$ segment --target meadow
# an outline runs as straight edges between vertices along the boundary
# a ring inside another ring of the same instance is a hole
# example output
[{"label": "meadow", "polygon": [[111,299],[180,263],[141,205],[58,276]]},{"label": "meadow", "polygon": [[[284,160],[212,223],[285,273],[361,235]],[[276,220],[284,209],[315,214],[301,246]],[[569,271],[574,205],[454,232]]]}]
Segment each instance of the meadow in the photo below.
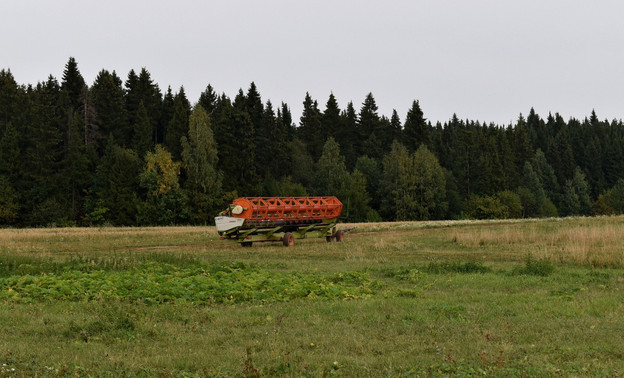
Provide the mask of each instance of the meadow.
[{"label": "meadow", "polygon": [[341,224],[340,228],[353,228],[342,243],[328,243],[323,239],[296,240],[294,247],[287,248],[278,243],[258,243],[249,248],[219,240],[213,227],[0,229],[0,376],[376,376],[494,375],[499,376],[624,376],[624,217],[602,217],[501,221],[462,221]]}]

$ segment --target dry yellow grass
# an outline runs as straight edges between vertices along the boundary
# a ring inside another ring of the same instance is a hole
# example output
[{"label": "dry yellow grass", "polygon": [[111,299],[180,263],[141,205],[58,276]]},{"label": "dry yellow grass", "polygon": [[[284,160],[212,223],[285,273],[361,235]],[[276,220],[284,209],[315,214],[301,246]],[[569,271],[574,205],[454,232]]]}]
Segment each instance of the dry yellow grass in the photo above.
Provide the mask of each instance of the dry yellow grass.
[{"label": "dry yellow grass", "polygon": [[458,229],[454,234],[453,239],[457,244],[471,248],[481,248],[502,249],[508,251],[530,254],[539,259],[546,259],[563,263],[569,263],[581,265],[624,267],[624,225],[619,218],[610,218],[617,220],[605,223],[600,219],[588,220],[545,220],[517,225],[505,225],[494,227],[486,227]]}]

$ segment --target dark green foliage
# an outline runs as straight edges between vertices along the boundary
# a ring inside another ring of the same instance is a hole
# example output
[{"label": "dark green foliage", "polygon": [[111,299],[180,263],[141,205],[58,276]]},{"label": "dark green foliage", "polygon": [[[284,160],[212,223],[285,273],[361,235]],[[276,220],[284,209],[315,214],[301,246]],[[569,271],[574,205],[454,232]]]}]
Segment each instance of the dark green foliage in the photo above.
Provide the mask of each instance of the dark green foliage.
[{"label": "dark green foliage", "polygon": [[378,195],[380,182],[382,177],[382,168],[380,162],[365,155],[358,158],[355,168],[357,170],[363,175],[366,181],[366,192],[371,195],[371,199],[370,206],[378,210],[381,202]]},{"label": "dark green foliage", "polygon": [[[101,70],[89,88],[72,57],[64,67],[61,84],[53,76],[35,86],[19,86],[9,70],[0,69],[0,160],[2,223],[20,226],[98,224],[167,224],[183,222],[209,223],[219,205],[239,196],[337,194],[345,205],[345,217],[351,220],[435,219],[540,217],[622,213],[618,182],[624,177],[624,125],[621,120],[601,121],[594,111],[587,118],[564,120],[557,112],[543,119],[533,109],[510,125],[485,124],[452,116],[447,122],[429,123],[417,100],[406,112],[404,126],[396,109],[389,118],[379,113],[373,93],[368,93],[358,112],[350,101],[343,110],[332,92],[321,111],[317,101],[306,92],[298,128],[286,102],[274,109],[271,101],[262,102],[260,91],[253,81],[245,94],[241,89],[232,100],[208,85],[196,104],[206,111],[214,143],[195,148],[189,134],[191,106],[182,86],[176,95],[169,88],[163,96],[147,69],[130,70],[124,83],[114,71]],[[146,172],[145,156],[159,143],[171,154],[170,162],[184,167],[177,176],[178,189],[162,196],[148,196],[156,179],[145,173],[140,187],[139,172]],[[328,141],[336,145],[325,151]]]},{"label": "dark green foliage", "polygon": [[187,207],[188,200],[179,183],[180,163],[172,161],[172,156],[162,145],[157,145],[154,152],[148,152],[145,159],[146,163],[146,167],[140,175],[140,186],[145,192],[145,200],[139,204],[138,211],[138,223],[148,225],[152,224],[163,225],[173,225],[188,222],[189,218]]},{"label": "dark green foliage", "polygon": [[468,200],[466,212],[470,218],[479,219],[505,219],[511,217],[509,208],[504,204],[496,196],[486,196],[482,197],[474,195]]},{"label": "dark green foliage", "polygon": [[77,61],[72,57],[70,57],[63,72],[61,89],[67,92],[69,100],[69,106],[76,111],[81,103],[80,98],[86,84],[84,79],[78,69]]},{"label": "dark green foliage", "polygon": [[197,105],[194,109],[190,118],[188,137],[182,137],[182,166],[186,174],[186,180],[184,188],[189,201],[189,208],[195,223],[207,223],[212,222],[213,216],[221,206],[221,175],[217,170],[218,153],[212,130],[209,116],[202,106]]},{"label": "dark green foliage", "polygon": [[132,134],[132,129],[129,124],[125,104],[124,93],[121,80],[114,71],[111,73],[103,69],[98,75],[90,91],[92,96],[93,104],[97,117],[99,128],[102,138],[99,148],[103,151],[106,144],[106,138],[112,135],[115,141],[129,141]]},{"label": "dark green foliage", "polygon": [[[522,179],[521,183],[523,188],[527,189],[529,193],[533,195],[534,199],[534,204],[531,203],[531,206],[525,206],[525,216],[530,217],[534,217],[540,215],[540,210],[547,198],[541,182],[538,176],[533,169],[530,163],[527,161],[524,166]],[[523,206],[531,202],[523,202]]]},{"label": "dark green foliage", "polygon": [[314,102],[308,92],[307,94],[303,103],[303,111],[300,120],[300,125],[297,130],[297,135],[300,140],[305,143],[308,152],[313,159],[316,160],[320,157],[326,137],[323,132],[321,117],[321,113],[315,100]]},{"label": "dark green foliage", "polygon": [[184,88],[181,88],[174,98],[174,111],[172,117],[167,125],[165,136],[165,146],[171,153],[175,160],[180,160],[182,151],[181,140],[183,136],[187,135],[189,127],[190,106],[185,94]]},{"label": "dark green foliage", "polygon": [[[63,266],[63,270],[40,275],[31,275],[25,272],[20,275],[0,277],[0,300],[21,303],[29,303],[48,300],[67,301],[122,301],[132,303],[157,304],[168,303],[211,304],[263,303],[284,302],[294,300],[343,299],[367,298],[378,290],[381,284],[362,272],[342,272],[334,274],[303,273],[299,272],[278,273],[236,261],[226,265],[216,265],[195,264],[180,266],[154,261],[149,261],[129,269],[103,270],[86,269],[74,269],[70,266]],[[85,341],[94,336],[108,335],[112,337],[127,336],[137,328],[129,314],[112,313],[109,317],[106,312],[99,320],[80,325],[71,324],[64,336],[77,337]],[[53,270],[56,264],[49,265]],[[16,270],[25,264],[20,264]]]},{"label": "dark green foliage", "polygon": [[529,254],[526,259],[524,267],[517,267],[512,270],[511,275],[528,275],[546,277],[550,275],[554,272],[555,268],[549,261],[543,260],[536,260],[533,256]]},{"label": "dark green foliage", "polygon": [[[128,116],[129,125],[133,126],[137,124],[138,113],[140,104],[142,101],[152,124],[152,131],[161,129],[159,122],[161,118],[162,100],[162,96],[158,85],[154,83],[149,72],[143,67],[138,76],[132,69],[128,75],[128,78],[125,84],[126,88],[126,108]],[[128,147],[131,146],[134,131],[129,135],[124,136],[128,139],[117,141],[121,145]],[[163,139],[160,135],[154,137],[155,140]],[[190,107],[186,105],[186,110]],[[169,118],[166,122],[170,122]]]},{"label": "dark green foliage", "polygon": [[433,154],[423,145],[417,151],[410,155],[406,148],[398,142],[393,142],[391,153],[384,158],[383,167],[383,176],[380,191],[383,197],[381,208],[383,212],[381,217],[393,214],[397,220],[425,220],[442,218],[446,213],[448,206],[446,200],[446,181],[444,171]]},{"label": "dark green foliage", "polygon": [[143,161],[133,150],[121,148],[110,141],[98,170],[94,197],[90,200],[94,202],[91,206],[89,214],[92,224],[106,221],[118,226],[127,226],[136,224],[139,186],[139,176]]},{"label": "dark green foliage", "polygon": [[431,147],[430,125],[427,124],[422,110],[421,109],[418,101],[414,101],[411,108],[409,109],[404,126],[403,135],[404,137],[403,142],[410,151],[416,151],[422,143],[429,148]]},{"label": "dark green foliage", "polygon": [[133,150],[140,156],[145,156],[146,152],[151,150],[153,143],[153,135],[152,124],[147,113],[147,111],[142,101],[141,101],[138,108],[136,118],[135,125],[133,125]]},{"label": "dark green foliage", "polygon": [[19,212],[19,199],[17,194],[10,181],[7,177],[0,174],[0,225],[13,225],[17,219]]},{"label": "dark green foliage", "polygon": [[624,179],[620,179],[615,186],[608,190],[604,193],[600,195],[596,205],[596,209],[597,213],[609,215],[610,214],[624,214]]},{"label": "dark green foliage", "polygon": [[451,273],[472,274],[477,273],[482,274],[492,272],[491,268],[485,266],[481,263],[475,262],[468,262],[464,263],[454,262],[432,262],[425,265],[422,269],[422,271],[427,273],[434,274],[447,274]]}]

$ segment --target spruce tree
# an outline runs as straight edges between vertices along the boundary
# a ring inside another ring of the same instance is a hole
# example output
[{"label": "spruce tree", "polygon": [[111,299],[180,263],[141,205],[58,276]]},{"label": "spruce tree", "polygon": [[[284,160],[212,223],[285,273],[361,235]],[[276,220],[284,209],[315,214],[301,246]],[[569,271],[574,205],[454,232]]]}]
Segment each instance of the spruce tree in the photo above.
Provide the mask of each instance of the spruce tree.
[{"label": "spruce tree", "polygon": [[325,137],[322,132],[321,114],[315,100],[314,102],[308,92],[304,98],[302,115],[300,119],[300,125],[297,131],[297,137],[306,144],[308,151],[314,160],[317,160],[321,154]]},{"label": "spruce tree", "polygon": [[116,226],[132,226],[137,224],[139,181],[143,160],[134,150],[122,148],[115,144],[114,140],[109,140],[102,161],[97,170],[95,191],[96,195],[96,203],[91,211],[101,216],[105,220]]},{"label": "spruce tree", "polygon": [[103,154],[104,149],[107,144],[107,139],[111,134],[116,141],[129,140],[132,130],[128,122],[123,89],[121,80],[113,70],[112,74],[105,70],[101,70],[98,75],[91,89],[92,100],[97,116],[99,129],[102,137],[99,144],[99,149]]},{"label": "spruce tree", "polygon": [[197,104],[192,112],[189,121],[188,137],[182,137],[182,167],[186,174],[186,180],[183,187],[189,200],[189,209],[195,223],[204,224],[211,222],[215,213],[221,205],[221,176],[217,169],[218,156],[216,143],[214,138],[209,115],[202,105]]},{"label": "spruce tree", "polygon": [[144,101],[140,101],[135,120],[136,123],[133,126],[133,148],[139,157],[145,157],[146,152],[152,150],[153,142],[152,135],[153,137],[152,123],[143,102]]},{"label": "spruce tree", "polygon": [[215,109],[218,97],[210,83],[206,88],[200,95],[198,102],[206,111],[208,115],[211,115]]},{"label": "spruce tree", "polygon": [[331,137],[335,139],[338,144],[343,145],[345,142],[344,134],[342,132],[342,120],[340,116],[341,111],[340,110],[336,99],[333,93],[331,93],[327,101],[325,109],[321,117],[321,133],[327,138]]},{"label": "spruce tree", "polygon": [[174,113],[167,127],[165,138],[165,147],[172,155],[174,160],[179,160],[181,157],[182,146],[181,148],[181,138],[188,134],[190,107],[183,88],[182,87],[174,99]]},{"label": "spruce tree", "polygon": [[21,133],[28,142],[22,151],[24,155],[23,182],[16,189],[23,194],[22,206],[23,212],[23,224],[31,226],[50,224],[61,216],[61,208],[57,197],[65,197],[67,192],[61,185],[63,149],[63,127],[65,123],[66,114],[57,105],[61,92],[59,83],[51,75],[45,83],[39,83],[36,88],[28,93],[28,123],[30,127],[24,129]]},{"label": "spruce tree", "polygon": [[430,128],[425,119],[424,114],[420,107],[419,103],[416,99],[412,104],[412,106],[408,112],[404,125],[403,136],[404,137],[403,141],[406,147],[411,151],[416,151],[420,145],[424,145],[431,149],[431,137]]},{"label": "spruce tree", "polygon": [[0,138],[6,126],[17,114],[16,107],[17,103],[18,105],[19,88],[10,70],[1,69],[0,72]]},{"label": "spruce tree", "polygon": [[86,84],[84,79],[79,71],[76,60],[72,57],[70,57],[65,67],[62,78],[61,89],[67,92],[69,100],[69,106],[75,111],[81,104],[80,98]]},{"label": "spruce tree", "polygon": [[346,160],[347,167],[351,169],[355,166],[357,159],[360,155],[361,147],[360,139],[358,134],[357,115],[353,103],[349,102],[345,110],[341,113],[342,123],[342,128],[339,139],[341,142],[342,149]]},{"label": "spruce tree", "polygon": [[343,182],[348,174],[345,163],[345,159],[340,153],[340,148],[338,144],[333,138],[329,138],[323,147],[323,152],[316,165],[315,174],[315,189],[314,193],[318,195],[335,195],[339,192]]},{"label": "spruce tree", "polygon": [[384,144],[385,136],[380,123],[380,118],[378,114],[378,108],[372,93],[369,93],[365,99],[360,110],[358,122],[358,129],[362,150],[358,152],[360,156],[365,153],[374,158],[381,158],[383,155],[386,147]]}]

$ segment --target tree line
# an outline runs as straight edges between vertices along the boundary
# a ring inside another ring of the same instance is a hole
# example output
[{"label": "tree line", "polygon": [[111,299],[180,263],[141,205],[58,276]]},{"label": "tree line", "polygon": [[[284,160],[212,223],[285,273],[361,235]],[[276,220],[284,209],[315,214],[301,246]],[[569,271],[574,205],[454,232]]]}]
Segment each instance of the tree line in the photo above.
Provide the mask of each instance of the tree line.
[{"label": "tree line", "polygon": [[343,217],[348,221],[376,221],[481,218],[513,218],[624,213],[624,126],[621,120],[600,120],[593,110],[589,118],[564,120],[558,113],[542,118],[531,109],[526,118],[521,114],[515,123],[506,125],[488,124],[452,116],[446,123],[427,121],[418,101],[414,101],[403,119],[395,109],[390,116],[380,115],[372,92],[357,109],[351,101],[343,110],[332,92],[323,106],[306,93],[300,119],[295,121],[287,104],[264,102],[254,82],[231,98],[208,85],[194,104],[189,101],[182,86],[175,94],[170,87],[163,93],[146,69],[131,70],[124,82],[114,71],[101,70],[91,86],[85,82],[73,57],[66,63],[61,81],[51,76],[35,85],[18,85],[9,69],[0,70],[0,226],[210,224],[217,212],[238,196],[283,196],[336,195],[344,204]]}]

